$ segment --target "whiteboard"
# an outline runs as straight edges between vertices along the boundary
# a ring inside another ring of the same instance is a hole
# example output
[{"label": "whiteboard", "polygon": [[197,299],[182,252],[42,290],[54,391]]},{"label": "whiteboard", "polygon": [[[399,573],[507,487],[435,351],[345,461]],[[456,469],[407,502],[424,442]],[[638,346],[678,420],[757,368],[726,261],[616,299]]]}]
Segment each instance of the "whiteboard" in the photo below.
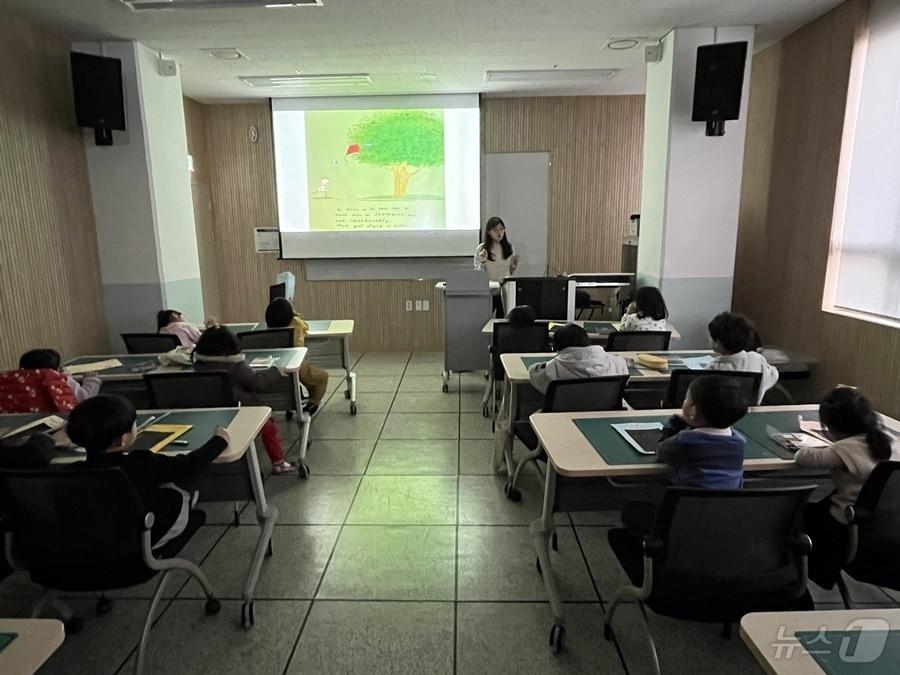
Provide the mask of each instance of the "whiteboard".
[{"label": "whiteboard", "polygon": [[485,194],[482,224],[490,217],[495,215],[502,218],[507,227],[508,237],[521,260],[515,276],[544,276],[547,272],[547,245],[548,237],[550,152],[521,152],[517,153],[485,153]]}]

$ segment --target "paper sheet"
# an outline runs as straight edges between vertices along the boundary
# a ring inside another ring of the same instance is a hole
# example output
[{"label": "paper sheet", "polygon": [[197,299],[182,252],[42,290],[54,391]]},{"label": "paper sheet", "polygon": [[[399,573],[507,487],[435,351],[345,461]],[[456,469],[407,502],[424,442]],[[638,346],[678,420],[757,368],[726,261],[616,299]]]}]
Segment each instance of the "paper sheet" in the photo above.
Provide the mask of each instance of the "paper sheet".
[{"label": "paper sheet", "polygon": [[254,359],[250,362],[249,367],[255,369],[261,369],[268,368],[274,366],[276,361],[275,358],[270,356],[271,357],[258,357]]},{"label": "paper sheet", "polygon": [[78,375],[93,372],[97,372],[122,366],[121,360],[116,359],[107,359],[105,360],[65,366],[64,371],[71,375]]},{"label": "paper sheet", "polygon": [[66,425],[66,420],[55,415],[50,415],[33,421],[9,431],[2,436],[4,438],[11,438],[28,432],[33,429],[37,432],[43,431],[47,433],[54,433]]},{"label": "paper sheet", "polygon": [[665,372],[662,370],[657,370],[649,369],[637,368],[638,372],[642,375],[646,377],[658,377]]},{"label": "paper sheet", "polygon": [[681,360],[684,365],[684,367],[693,370],[703,370],[714,361],[714,357],[709,355],[697,357],[682,357]]}]

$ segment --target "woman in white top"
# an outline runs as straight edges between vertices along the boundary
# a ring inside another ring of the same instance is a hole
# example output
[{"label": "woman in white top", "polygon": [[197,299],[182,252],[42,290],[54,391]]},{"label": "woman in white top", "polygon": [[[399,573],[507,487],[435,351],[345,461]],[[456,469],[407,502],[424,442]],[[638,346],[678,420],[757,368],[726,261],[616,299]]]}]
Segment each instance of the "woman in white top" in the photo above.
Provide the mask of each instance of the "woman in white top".
[{"label": "woman in white top", "polygon": [[668,331],[667,323],[668,313],[666,305],[658,288],[645,286],[638,289],[635,295],[634,301],[629,304],[622,319],[621,331]]},{"label": "woman in white top", "polygon": [[832,494],[817,503],[807,505],[804,516],[806,531],[813,543],[809,561],[809,577],[820,586],[830,590],[836,581],[845,558],[848,533],[846,507],[855,505],[864,484],[879,462],[900,459],[900,451],[887,433],[883,430],[878,417],[867,398],[853,387],[836,387],[820,403],[819,418],[833,444],[823,448],[801,448],[795,455],[796,466],[830,470],[835,490]]},{"label": "woman in white top", "polygon": [[[506,277],[512,275],[515,271],[520,258],[515,254],[512,246],[507,238],[505,224],[501,218],[495,216],[488,219],[484,231],[483,242],[476,248],[474,264],[476,269],[482,269],[486,271],[490,281],[502,282]],[[505,314],[503,310],[501,296],[493,295],[494,310],[496,318],[504,318]]]},{"label": "woman in white top", "polygon": [[765,393],[776,384],[779,378],[779,373],[776,367],[769,364],[764,356],[757,351],[761,347],[759,336],[753,323],[746,317],[740,314],[728,312],[722,312],[713,318],[708,327],[713,349],[718,355],[706,368],[716,370],[728,370],[744,372],[761,372],[761,379],[757,404],[761,404]]}]

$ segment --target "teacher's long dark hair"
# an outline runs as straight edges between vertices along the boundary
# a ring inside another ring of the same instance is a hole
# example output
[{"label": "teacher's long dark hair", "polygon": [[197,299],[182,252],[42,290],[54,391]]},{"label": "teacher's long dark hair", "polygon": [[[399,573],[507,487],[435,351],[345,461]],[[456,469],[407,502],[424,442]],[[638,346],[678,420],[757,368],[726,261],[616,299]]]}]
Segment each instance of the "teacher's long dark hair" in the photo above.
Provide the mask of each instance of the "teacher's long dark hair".
[{"label": "teacher's long dark hair", "polygon": [[[490,235],[490,232],[499,226],[503,226],[505,230],[505,224],[500,217],[494,216],[489,218],[486,224],[483,237],[483,243],[489,260],[494,261],[494,255],[492,250],[494,241]],[[513,253],[512,247],[504,231],[504,235],[500,242],[503,260],[508,259]]]}]

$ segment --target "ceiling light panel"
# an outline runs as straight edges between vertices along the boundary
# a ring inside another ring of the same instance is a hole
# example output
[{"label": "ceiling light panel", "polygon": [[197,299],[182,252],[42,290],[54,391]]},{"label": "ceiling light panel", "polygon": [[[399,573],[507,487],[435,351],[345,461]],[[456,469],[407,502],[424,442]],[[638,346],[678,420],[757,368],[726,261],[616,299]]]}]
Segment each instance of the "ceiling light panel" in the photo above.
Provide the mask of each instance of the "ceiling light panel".
[{"label": "ceiling light panel", "polygon": [[317,74],[307,75],[303,74],[274,76],[249,76],[240,78],[244,83],[253,88],[284,89],[316,89],[333,87],[362,86],[372,86],[372,81],[369,73],[341,73],[337,74]]},{"label": "ceiling light panel", "polygon": [[119,0],[134,11],[155,11],[164,10],[168,11],[201,9],[206,10],[253,8],[269,8],[273,9],[284,8],[309,7],[323,6],[324,0],[293,0],[282,2],[278,0]]},{"label": "ceiling light panel", "polygon": [[520,83],[525,84],[561,84],[601,82],[613,79],[619,70],[614,68],[606,69],[560,69],[538,70],[491,70],[485,71],[484,82]]}]

